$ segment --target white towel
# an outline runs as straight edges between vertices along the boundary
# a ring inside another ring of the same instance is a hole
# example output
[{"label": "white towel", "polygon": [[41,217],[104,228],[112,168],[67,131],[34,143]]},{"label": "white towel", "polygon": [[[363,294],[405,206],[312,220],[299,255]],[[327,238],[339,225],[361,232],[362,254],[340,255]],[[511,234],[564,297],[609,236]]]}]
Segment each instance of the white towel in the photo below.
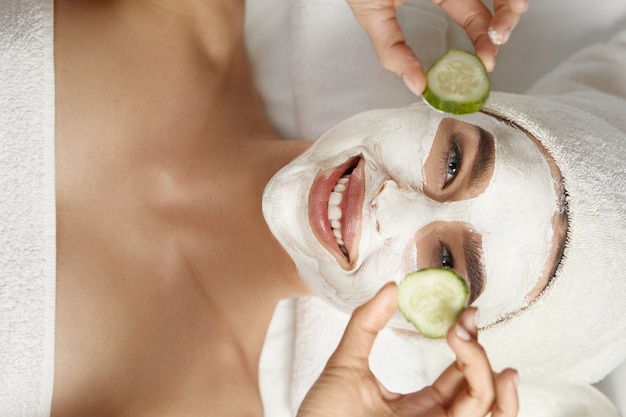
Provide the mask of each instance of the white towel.
[{"label": "white towel", "polygon": [[55,273],[56,258],[55,224],[54,115],[53,1],[4,0],[0,12],[0,416],[48,416],[50,412],[54,366]]},{"label": "white towel", "polygon": [[[545,91],[539,83],[532,93],[545,92],[549,100],[494,93],[487,107],[495,113],[515,121],[539,137],[553,154],[565,175],[570,194],[570,223],[574,229],[558,276],[577,276],[578,280],[555,279],[550,288],[528,311],[501,326],[495,326],[481,333],[481,342],[486,346],[495,369],[511,366],[521,368],[522,381],[526,384],[524,403],[531,404],[534,397],[532,384],[551,383],[536,392],[551,392],[554,398],[567,398],[571,389],[564,384],[581,384],[581,393],[594,391],[587,384],[597,381],[621,363],[626,355],[626,280],[614,273],[610,280],[600,271],[626,269],[624,257],[624,205],[626,198],[622,164],[626,142],[626,87],[622,69],[626,67],[626,51],[622,33],[608,46],[599,46],[584,52],[561,67],[545,83]],[[402,84],[392,75],[379,75],[376,69],[380,67],[365,35],[349,25],[356,25],[349,11],[329,13],[346,5],[341,1],[295,1],[292,17],[295,109],[299,133],[306,137],[316,137],[345,117],[364,109],[401,106],[416,99],[402,94]],[[336,346],[348,318],[315,298],[298,299],[292,389],[292,406],[295,410]],[[389,389],[402,392],[418,389],[432,381],[452,358],[448,349],[439,342],[414,343],[386,329],[381,333],[370,358],[373,371]],[[602,396],[589,394],[571,410],[571,415],[586,415],[584,409]],[[611,241],[615,250],[589,252],[585,241]],[[595,164],[616,166],[614,175],[600,173]],[[614,138],[612,142],[596,143],[587,139],[599,136]],[[557,319],[564,322],[557,333],[551,326]],[[439,39],[445,39],[437,27],[429,27]],[[326,62],[340,57],[340,65]],[[357,86],[375,86],[360,90]],[[562,127],[564,120],[572,122]]]}]

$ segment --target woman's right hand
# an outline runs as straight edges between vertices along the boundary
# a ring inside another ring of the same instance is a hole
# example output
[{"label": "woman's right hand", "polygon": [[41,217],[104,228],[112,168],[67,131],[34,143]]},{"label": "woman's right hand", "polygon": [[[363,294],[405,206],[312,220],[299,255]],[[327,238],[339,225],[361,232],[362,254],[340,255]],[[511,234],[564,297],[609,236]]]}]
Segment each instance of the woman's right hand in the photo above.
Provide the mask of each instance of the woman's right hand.
[{"label": "woman's right hand", "polygon": [[414,393],[400,394],[389,392],[370,371],[368,360],[374,340],[396,310],[397,288],[395,284],[388,284],[371,300],[355,310],[337,349],[328,362],[326,367],[305,398],[298,413],[298,417],[343,417],[347,416],[380,417],[386,416],[411,417],[483,417],[490,413],[492,417],[515,417],[518,411],[516,371],[507,369],[498,374],[493,373],[484,350],[477,340],[476,308],[468,308],[447,334],[447,341],[456,355],[456,361],[447,368],[432,385]]},{"label": "woman's right hand", "polygon": [[[420,60],[406,43],[396,16],[396,9],[406,0],[347,0],[357,20],[369,35],[380,61],[384,68],[400,76],[410,91],[417,95],[422,93],[426,84],[425,72]],[[517,26],[522,14],[528,9],[528,0],[493,0],[493,15],[481,0],[430,0],[442,8],[453,21],[463,28],[474,47],[475,52],[481,59],[489,72],[494,69],[496,56],[499,46],[507,42],[512,31]]]}]

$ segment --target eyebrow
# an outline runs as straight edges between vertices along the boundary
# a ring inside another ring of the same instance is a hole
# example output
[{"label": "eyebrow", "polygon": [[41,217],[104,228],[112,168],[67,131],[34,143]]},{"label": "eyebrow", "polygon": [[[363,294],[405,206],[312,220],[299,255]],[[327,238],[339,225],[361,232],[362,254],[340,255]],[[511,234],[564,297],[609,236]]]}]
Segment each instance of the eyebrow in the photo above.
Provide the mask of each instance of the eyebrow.
[{"label": "eyebrow", "polygon": [[480,185],[485,179],[484,177],[488,174],[489,168],[493,165],[495,156],[495,148],[493,135],[478,125],[477,127],[479,134],[479,141],[475,163],[473,164],[470,176],[470,184]]},{"label": "eyebrow", "polygon": [[470,297],[469,304],[471,304],[482,292],[484,288],[485,276],[484,267],[482,261],[482,241],[480,235],[469,230],[463,230],[463,243],[466,269],[470,286]]}]

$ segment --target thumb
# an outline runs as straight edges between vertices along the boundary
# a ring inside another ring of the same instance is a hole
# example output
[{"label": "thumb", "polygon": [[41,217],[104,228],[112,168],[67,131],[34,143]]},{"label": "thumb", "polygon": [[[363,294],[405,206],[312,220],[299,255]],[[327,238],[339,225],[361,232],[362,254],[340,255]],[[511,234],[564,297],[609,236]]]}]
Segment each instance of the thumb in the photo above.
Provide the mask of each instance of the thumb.
[{"label": "thumb", "polygon": [[354,311],[336,351],[330,359],[329,364],[332,362],[341,364],[343,366],[351,366],[364,368],[368,367],[368,359],[373,345],[378,333],[382,330],[393,315],[396,310],[397,294],[397,286],[394,282],[390,282],[383,287],[373,298],[358,308]]}]

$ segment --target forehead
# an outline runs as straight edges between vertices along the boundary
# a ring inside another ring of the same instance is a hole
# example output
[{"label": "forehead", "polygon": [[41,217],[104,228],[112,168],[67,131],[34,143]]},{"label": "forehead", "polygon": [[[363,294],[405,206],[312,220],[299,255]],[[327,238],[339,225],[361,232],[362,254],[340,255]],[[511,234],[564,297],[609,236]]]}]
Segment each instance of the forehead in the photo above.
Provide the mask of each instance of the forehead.
[{"label": "forehead", "polygon": [[431,109],[427,106],[420,103],[405,107],[389,109],[380,109],[364,112],[347,119],[325,133],[313,145],[311,149],[319,153],[335,151],[336,152],[359,143],[366,144],[382,140],[388,140],[392,141],[402,139],[403,135],[422,134],[432,137],[440,123],[446,116]]}]

